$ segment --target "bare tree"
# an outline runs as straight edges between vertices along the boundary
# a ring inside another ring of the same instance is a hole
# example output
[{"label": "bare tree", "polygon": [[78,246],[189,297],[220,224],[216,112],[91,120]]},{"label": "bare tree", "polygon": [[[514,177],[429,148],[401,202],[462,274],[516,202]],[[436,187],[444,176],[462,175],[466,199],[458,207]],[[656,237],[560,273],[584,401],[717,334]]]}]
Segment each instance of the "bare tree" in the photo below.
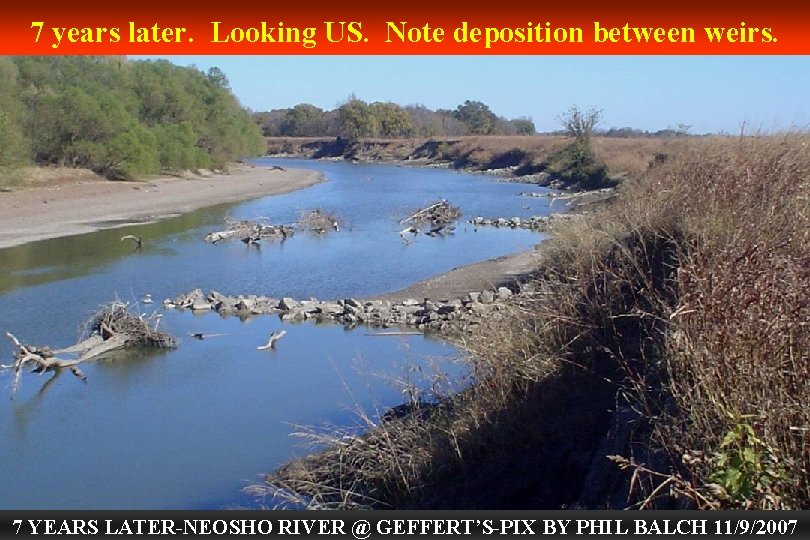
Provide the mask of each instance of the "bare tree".
[{"label": "bare tree", "polygon": [[602,120],[602,110],[594,107],[586,111],[581,110],[576,106],[572,106],[570,109],[560,114],[557,119],[567,134],[575,138],[577,143],[582,143],[587,144],[596,127]]}]

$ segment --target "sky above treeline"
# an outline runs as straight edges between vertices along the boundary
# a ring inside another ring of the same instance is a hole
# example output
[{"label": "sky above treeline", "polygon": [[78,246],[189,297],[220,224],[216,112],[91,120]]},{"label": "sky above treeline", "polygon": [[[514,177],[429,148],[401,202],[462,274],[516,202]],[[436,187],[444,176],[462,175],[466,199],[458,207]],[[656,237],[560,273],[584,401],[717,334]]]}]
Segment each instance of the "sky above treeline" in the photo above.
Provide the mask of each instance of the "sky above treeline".
[{"label": "sky above treeline", "polygon": [[130,56],[134,59],[166,59],[180,66],[192,65],[205,71],[216,65],[228,76],[232,90],[246,108],[256,111],[288,108],[300,103],[310,103],[324,109],[335,109],[352,94],[368,102],[389,101],[402,105],[421,104],[431,109],[453,109],[466,100],[483,101],[498,115],[508,118],[531,117],[540,133],[560,129],[555,117],[572,106],[602,109],[604,118],[600,129],[628,127],[653,131],[687,125],[694,134],[711,133],[768,132],[810,128],[809,92],[810,88],[810,57],[802,56],[351,56],[300,56],[190,56],[156,57]]}]

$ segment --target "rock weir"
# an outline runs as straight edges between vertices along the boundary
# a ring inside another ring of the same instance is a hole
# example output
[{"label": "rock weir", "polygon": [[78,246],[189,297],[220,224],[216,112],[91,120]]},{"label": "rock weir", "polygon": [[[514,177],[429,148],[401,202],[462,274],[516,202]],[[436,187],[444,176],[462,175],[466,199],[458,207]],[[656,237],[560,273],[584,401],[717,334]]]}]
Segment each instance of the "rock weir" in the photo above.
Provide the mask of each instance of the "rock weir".
[{"label": "rock weir", "polygon": [[527,283],[511,289],[506,287],[472,292],[462,298],[450,299],[407,299],[395,302],[384,299],[363,300],[352,298],[329,301],[311,299],[276,298],[260,295],[242,295],[232,296],[213,291],[206,294],[200,288],[164,301],[164,308],[190,309],[195,312],[215,311],[221,315],[234,315],[242,317],[264,314],[276,314],[284,321],[299,322],[309,320],[319,322],[332,322],[351,327],[362,325],[382,328],[399,327],[411,327],[423,330],[472,332],[483,319],[504,308],[516,293],[529,289],[532,285]]}]

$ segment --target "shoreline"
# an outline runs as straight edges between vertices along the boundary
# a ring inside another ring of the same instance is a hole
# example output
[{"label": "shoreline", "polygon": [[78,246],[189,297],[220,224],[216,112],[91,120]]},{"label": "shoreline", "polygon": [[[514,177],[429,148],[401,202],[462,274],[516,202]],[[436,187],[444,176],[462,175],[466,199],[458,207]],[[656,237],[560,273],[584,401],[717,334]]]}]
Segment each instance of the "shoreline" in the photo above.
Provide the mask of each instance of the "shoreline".
[{"label": "shoreline", "polygon": [[274,170],[246,165],[241,165],[224,174],[196,175],[192,177],[163,176],[131,182],[121,182],[96,178],[55,182],[11,192],[0,192],[0,205],[4,210],[0,216],[0,249],[21,245],[40,240],[74,235],[135,224],[154,222],[199,209],[225,203],[242,201],[263,196],[282,194],[312,186],[325,180],[320,172],[301,169]]},{"label": "shoreline", "polygon": [[414,283],[402,289],[373,296],[367,300],[383,300],[393,302],[399,302],[410,299],[423,300],[427,298],[431,300],[455,300],[483,290],[496,290],[501,287],[516,286],[525,281],[539,266],[542,259],[542,244],[538,244],[534,248],[457,267],[445,272]]}]

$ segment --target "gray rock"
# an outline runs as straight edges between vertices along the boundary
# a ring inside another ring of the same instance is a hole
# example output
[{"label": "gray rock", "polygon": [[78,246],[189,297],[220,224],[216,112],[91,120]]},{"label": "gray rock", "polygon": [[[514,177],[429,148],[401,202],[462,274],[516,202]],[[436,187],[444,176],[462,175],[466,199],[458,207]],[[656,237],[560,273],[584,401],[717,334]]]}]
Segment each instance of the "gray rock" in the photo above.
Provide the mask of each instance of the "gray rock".
[{"label": "gray rock", "polygon": [[479,303],[480,301],[481,293],[477,292],[471,292],[468,294],[469,300],[473,303]]},{"label": "gray rock", "polygon": [[213,304],[217,304],[221,302],[227,298],[227,296],[220,293],[216,291],[212,291],[207,295],[207,300]]},{"label": "gray rock", "polygon": [[254,301],[248,298],[243,298],[238,301],[235,306],[238,310],[247,311],[252,311],[255,306]]},{"label": "gray rock", "polygon": [[351,298],[348,298],[343,301],[345,305],[350,306],[356,308],[361,308],[362,304],[355,299]]},{"label": "gray rock", "polygon": [[234,298],[226,297],[221,301],[215,305],[215,309],[219,312],[225,314],[235,313],[237,310],[237,302]]},{"label": "gray rock", "polygon": [[482,291],[481,296],[480,298],[482,303],[487,304],[489,304],[493,302],[495,297],[493,292],[489,290],[484,290],[486,291]]},{"label": "gray rock", "polygon": [[294,309],[298,307],[299,303],[293,299],[288,297],[283,297],[278,305],[278,308],[285,311],[289,311]]},{"label": "gray rock", "polygon": [[497,292],[497,296],[499,300],[505,300],[509,298],[513,295],[512,291],[506,287],[499,287]]},{"label": "gray rock", "polygon": [[290,321],[303,320],[306,318],[306,314],[303,310],[299,309],[293,309],[287,311],[281,315],[281,319],[285,321]]},{"label": "gray rock", "polygon": [[484,316],[488,314],[491,310],[491,306],[484,304],[479,303],[477,304],[471,304],[471,311],[476,315],[480,316]]},{"label": "gray rock", "polygon": [[421,306],[415,305],[402,305],[404,306],[399,306],[399,309],[397,311],[406,315],[414,314],[422,310]]},{"label": "gray rock", "polygon": [[194,301],[191,305],[191,309],[197,311],[211,310],[211,304],[201,299],[199,299]]},{"label": "gray rock", "polygon": [[307,300],[300,302],[299,308],[303,310],[306,314],[320,312],[320,305],[316,300],[315,302]]},{"label": "gray rock", "polygon": [[344,312],[344,308],[336,303],[330,303],[326,302],[319,305],[321,313],[325,315],[332,316],[340,315]]}]

